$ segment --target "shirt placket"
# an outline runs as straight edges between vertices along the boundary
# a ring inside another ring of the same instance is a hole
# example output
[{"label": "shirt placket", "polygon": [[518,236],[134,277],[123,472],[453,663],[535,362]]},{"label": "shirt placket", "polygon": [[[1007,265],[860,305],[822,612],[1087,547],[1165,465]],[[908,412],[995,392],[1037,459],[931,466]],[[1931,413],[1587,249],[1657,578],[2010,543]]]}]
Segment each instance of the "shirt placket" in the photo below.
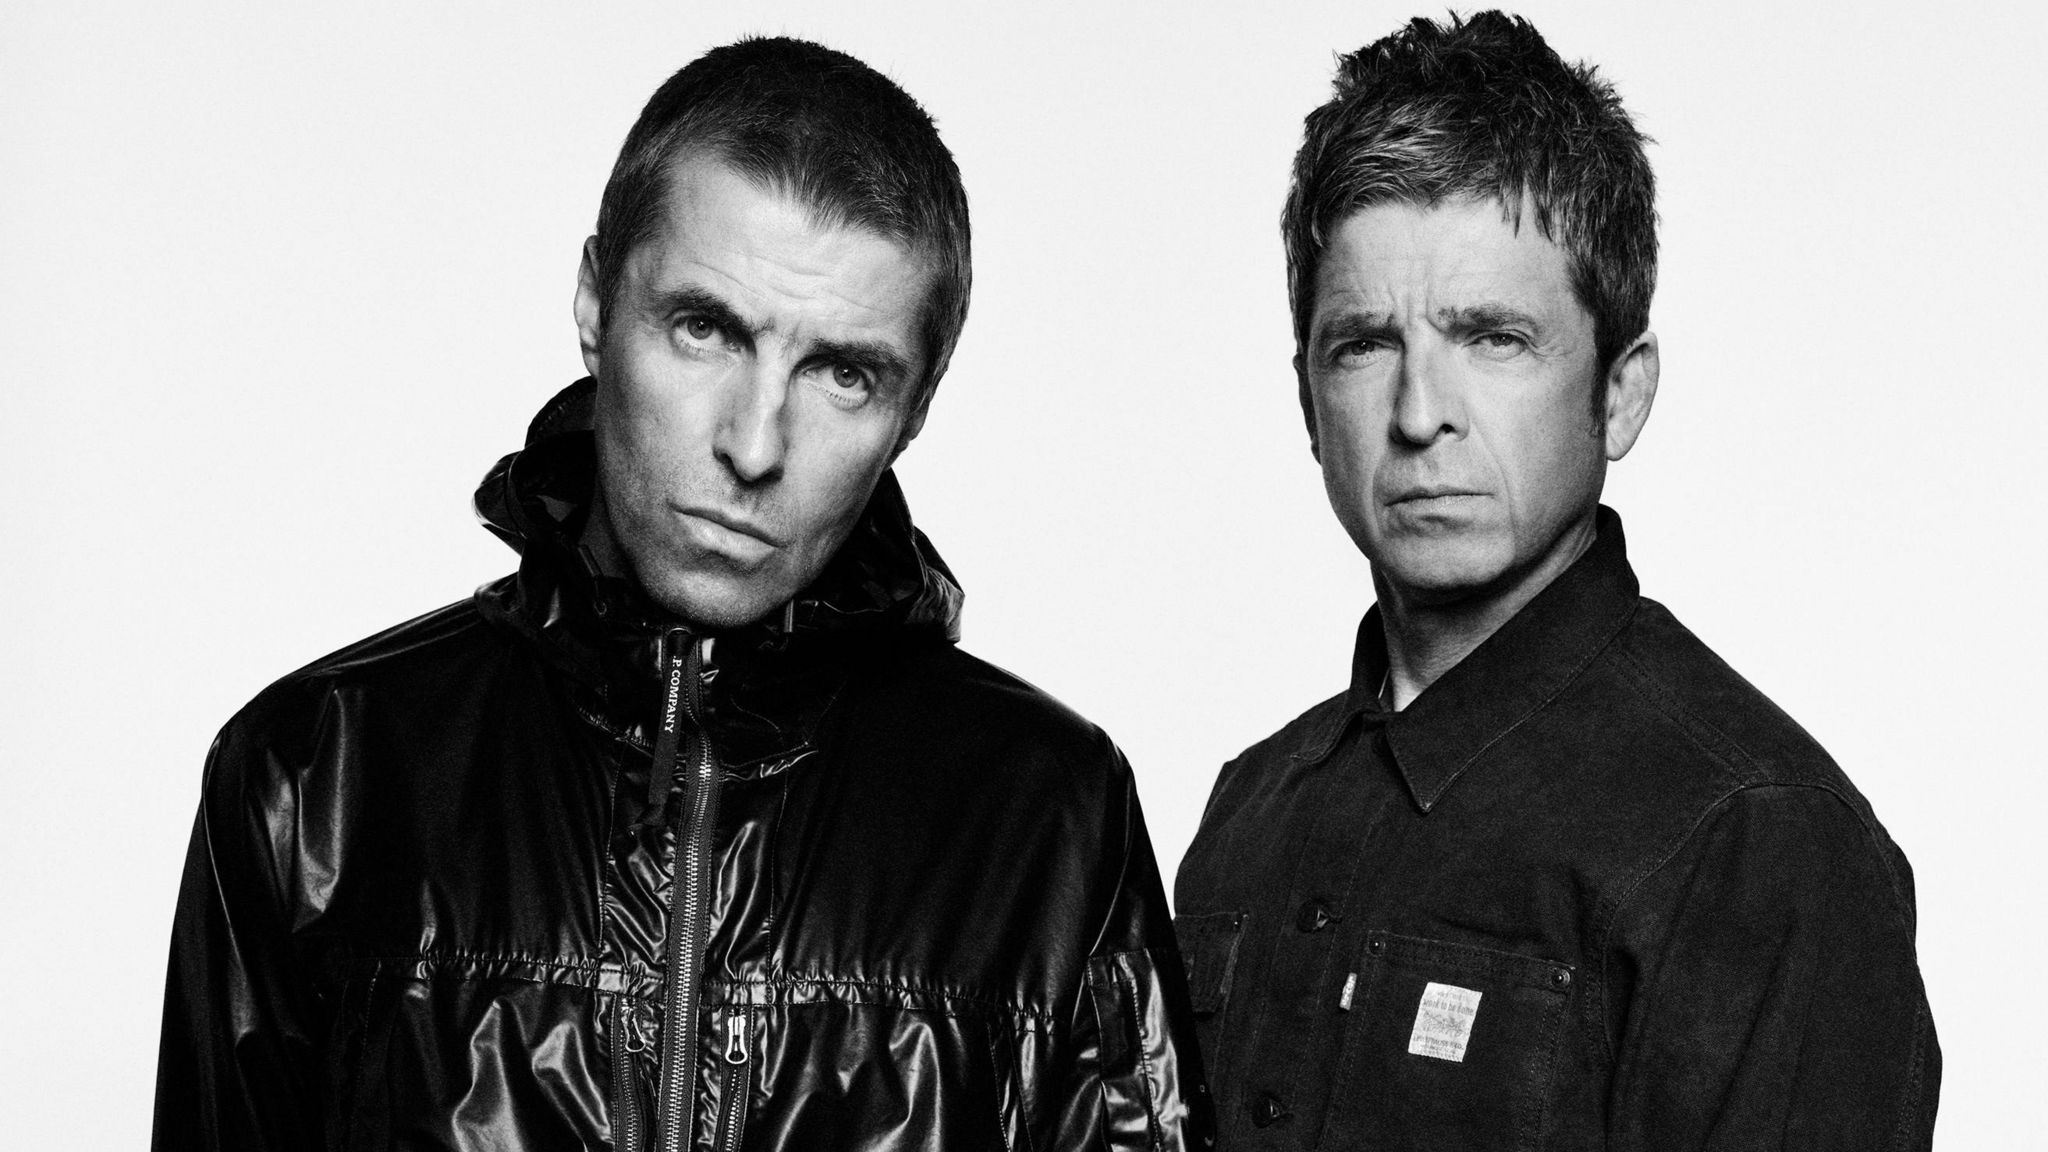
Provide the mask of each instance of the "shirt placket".
[{"label": "shirt placket", "polygon": [[1363,940],[1364,917],[1357,896],[1375,869],[1367,861],[1384,838],[1389,807],[1398,797],[1384,782],[1384,762],[1371,751],[1379,742],[1379,723],[1368,721],[1347,735],[1332,754],[1324,788],[1311,790],[1315,809],[1277,921],[1267,927],[1273,938],[1272,960],[1262,990],[1263,1020],[1253,1059],[1245,1065],[1243,1107],[1252,1144],[1269,1147],[1308,1147],[1316,1138],[1331,1089],[1331,1070],[1341,1045],[1344,977]]}]

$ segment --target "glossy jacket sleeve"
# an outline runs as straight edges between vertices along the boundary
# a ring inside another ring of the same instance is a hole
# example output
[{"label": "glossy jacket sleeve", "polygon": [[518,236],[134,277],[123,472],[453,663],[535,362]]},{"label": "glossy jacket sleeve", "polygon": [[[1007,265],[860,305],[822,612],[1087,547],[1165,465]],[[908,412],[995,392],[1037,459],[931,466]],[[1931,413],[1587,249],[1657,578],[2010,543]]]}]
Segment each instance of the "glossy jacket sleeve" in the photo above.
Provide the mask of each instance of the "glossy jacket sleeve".
[{"label": "glossy jacket sleeve", "polygon": [[1911,883],[1904,859],[1881,831],[1828,789],[1764,786],[1725,799],[1680,852],[1628,900],[1616,926],[1622,945],[1609,962],[1636,981],[1623,1018],[1611,1109],[1616,1149],[1925,1149],[1930,1143],[1940,1076],[1940,1054],[1915,956]]},{"label": "glossy jacket sleeve", "polygon": [[302,977],[292,945],[289,893],[297,882],[292,872],[296,779],[270,750],[252,742],[238,720],[221,733],[209,755],[201,803],[187,856],[173,925],[158,1066],[153,1146],[160,1150],[290,1150],[318,1148],[321,1138],[317,1067],[320,1049],[310,983]]},{"label": "glossy jacket sleeve", "polygon": [[1083,995],[1073,1014],[1072,1033],[1078,1052],[1056,1147],[1118,1150],[1124,1152],[1203,1152],[1213,1144],[1213,1118],[1202,1072],[1187,987],[1160,878],[1127,768],[1122,809],[1124,851],[1116,862],[1114,895],[1100,936],[1089,958]]}]

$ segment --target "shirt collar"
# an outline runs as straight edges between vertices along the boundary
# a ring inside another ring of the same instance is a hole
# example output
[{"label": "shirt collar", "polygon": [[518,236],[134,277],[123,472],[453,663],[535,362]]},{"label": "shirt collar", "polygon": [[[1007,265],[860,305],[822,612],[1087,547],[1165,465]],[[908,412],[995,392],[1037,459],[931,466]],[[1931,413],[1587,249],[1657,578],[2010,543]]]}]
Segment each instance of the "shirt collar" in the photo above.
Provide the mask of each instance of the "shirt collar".
[{"label": "shirt collar", "polygon": [[1342,721],[1346,726],[1353,717],[1385,723],[1387,745],[1416,807],[1427,813],[1472,762],[1560,694],[1628,621],[1636,608],[1639,586],[1627,559],[1620,517],[1603,504],[1596,514],[1596,538],[1587,551],[1494,633],[1398,713],[1384,713],[1378,695],[1387,667],[1383,626],[1375,604],[1360,625]]}]

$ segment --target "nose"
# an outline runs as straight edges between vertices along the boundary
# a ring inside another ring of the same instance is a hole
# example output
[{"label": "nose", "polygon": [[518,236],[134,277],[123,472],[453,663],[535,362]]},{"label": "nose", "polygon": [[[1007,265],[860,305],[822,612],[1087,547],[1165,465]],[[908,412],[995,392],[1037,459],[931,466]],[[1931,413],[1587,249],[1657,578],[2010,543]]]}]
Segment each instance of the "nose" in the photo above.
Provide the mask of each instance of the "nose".
[{"label": "nose", "polygon": [[771,366],[757,360],[732,380],[724,399],[712,446],[718,459],[738,481],[749,486],[769,482],[780,476],[787,450],[787,436],[784,424],[787,392],[782,375]]},{"label": "nose", "polygon": [[1402,355],[1395,385],[1396,389],[1390,431],[1397,441],[1417,446],[1427,446],[1446,436],[1457,437],[1464,433],[1464,415],[1461,398],[1453,373],[1441,350],[1411,345]]}]

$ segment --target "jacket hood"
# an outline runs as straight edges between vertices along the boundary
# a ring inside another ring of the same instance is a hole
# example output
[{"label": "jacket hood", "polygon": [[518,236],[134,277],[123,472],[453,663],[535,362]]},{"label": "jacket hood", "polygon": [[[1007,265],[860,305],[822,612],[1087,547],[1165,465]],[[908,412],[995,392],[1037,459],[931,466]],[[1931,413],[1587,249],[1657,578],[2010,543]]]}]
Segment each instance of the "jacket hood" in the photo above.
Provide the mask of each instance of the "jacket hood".
[{"label": "jacket hood", "polygon": [[[885,471],[852,532],[822,573],[781,611],[738,629],[706,630],[688,624],[654,603],[631,577],[606,574],[581,543],[595,492],[594,381],[587,376],[556,395],[531,421],[524,448],[501,459],[487,474],[475,494],[475,509],[483,525],[522,555],[518,574],[479,589],[477,600],[486,615],[539,643],[551,661],[613,702],[638,713],[658,663],[657,646],[662,634],[676,628],[717,637],[721,664],[788,665],[772,656],[790,649],[844,647],[834,641],[910,632],[957,642],[964,592],[928,540],[913,524],[894,471]],[[772,677],[780,681],[791,671],[785,666]]]}]

